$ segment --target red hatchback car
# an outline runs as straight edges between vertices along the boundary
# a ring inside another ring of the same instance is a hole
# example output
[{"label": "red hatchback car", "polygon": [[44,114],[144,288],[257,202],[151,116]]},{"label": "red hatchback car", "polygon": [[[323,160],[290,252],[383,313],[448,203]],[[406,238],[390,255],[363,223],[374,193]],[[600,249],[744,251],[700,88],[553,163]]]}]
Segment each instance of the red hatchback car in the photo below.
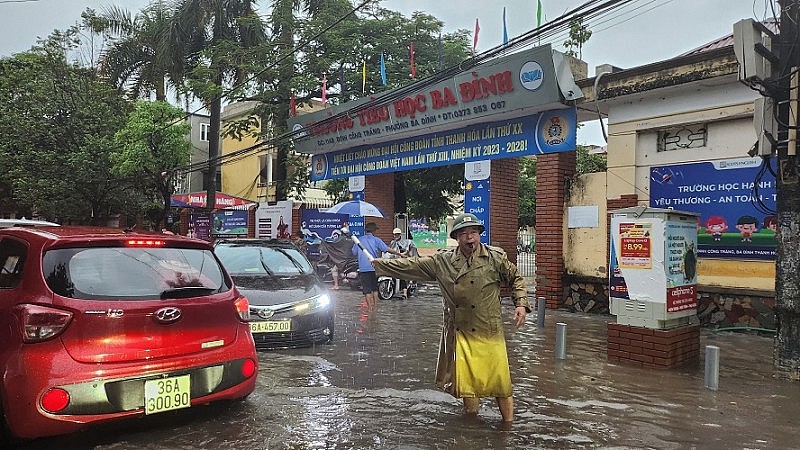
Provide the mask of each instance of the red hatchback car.
[{"label": "red hatchback car", "polygon": [[0,227],[0,355],[2,414],[11,437],[26,439],[69,433],[88,425],[133,416],[149,415],[215,401],[245,398],[256,388],[257,356],[249,325],[249,301],[240,295],[207,242],[177,236],[127,232],[117,229],[37,225],[29,226]]}]

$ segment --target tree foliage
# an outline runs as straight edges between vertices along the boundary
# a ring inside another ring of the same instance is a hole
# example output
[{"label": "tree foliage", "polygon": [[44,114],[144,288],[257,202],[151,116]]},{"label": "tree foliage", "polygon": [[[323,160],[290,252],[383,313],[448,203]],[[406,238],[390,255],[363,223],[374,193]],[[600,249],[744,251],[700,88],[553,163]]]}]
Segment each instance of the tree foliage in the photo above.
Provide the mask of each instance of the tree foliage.
[{"label": "tree foliage", "polygon": [[107,8],[99,16],[90,10],[85,13],[91,20],[96,30],[107,34],[111,44],[102,55],[100,62],[101,73],[112,85],[128,90],[132,98],[149,98],[153,93],[157,101],[165,101],[168,84],[180,92],[182,88],[186,72],[186,58],[183,52],[184,45],[174,24],[174,11],[162,2],[156,2],[145,7],[140,13],[132,14],[126,10],[116,7]]},{"label": "tree foliage", "polygon": [[97,79],[94,71],[66,63],[64,47],[73,47],[78,29],[73,28],[64,33],[58,33],[30,51],[0,60],[0,154],[0,185],[9,191],[13,204],[10,209],[64,222],[100,223],[115,211],[120,210],[124,200],[117,181],[110,176],[109,154],[113,148],[111,137],[124,121],[128,106],[118,92]]},{"label": "tree foliage", "polygon": [[176,169],[189,163],[191,148],[191,144],[186,138],[190,130],[190,125],[182,120],[183,111],[164,102],[156,102],[138,101],[133,112],[129,115],[127,124],[114,135],[114,142],[116,149],[109,157],[113,164],[112,173],[127,179],[136,180],[135,188],[137,193],[144,196],[145,201],[156,202],[161,212],[159,222],[163,222],[168,213],[174,188],[171,178]]},{"label": "tree foliage", "polygon": [[569,38],[563,42],[563,44],[566,50],[565,54],[581,59],[582,57],[582,46],[590,39],[592,32],[587,26],[583,24],[583,20],[580,18],[570,22]]}]

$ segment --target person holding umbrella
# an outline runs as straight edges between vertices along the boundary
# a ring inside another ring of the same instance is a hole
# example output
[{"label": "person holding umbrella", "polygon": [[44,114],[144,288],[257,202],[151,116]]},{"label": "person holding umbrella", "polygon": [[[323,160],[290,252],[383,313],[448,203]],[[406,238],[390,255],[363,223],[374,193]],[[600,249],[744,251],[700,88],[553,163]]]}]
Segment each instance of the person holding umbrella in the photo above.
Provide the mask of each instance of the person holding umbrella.
[{"label": "person holding umbrella", "polygon": [[[365,303],[369,309],[374,309],[377,303],[378,295],[378,289],[377,276],[371,260],[379,257],[385,252],[400,256],[402,256],[400,252],[390,248],[379,238],[373,235],[378,228],[375,222],[370,222],[365,225],[365,235],[360,238],[352,247],[352,253],[358,257],[358,265],[359,279],[365,299]],[[367,253],[373,257],[370,258]]]},{"label": "person holding umbrella", "polygon": [[475,215],[466,213],[456,216],[450,237],[458,241],[457,249],[417,258],[377,259],[372,262],[378,274],[404,279],[438,282],[444,298],[443,330],[441,337],[436,374],[437,387],[463,400],[465,413],[477,415],[480,397],[495,397],[505,427],[514,420],[512,389],[500,304],[500,287],[503,283],[511,288],[511,295],[515,307],[512,322],[517,328],[523,325],[530,306],[524,281],[502,249],[480,243],[480,235],[485,229]]}]

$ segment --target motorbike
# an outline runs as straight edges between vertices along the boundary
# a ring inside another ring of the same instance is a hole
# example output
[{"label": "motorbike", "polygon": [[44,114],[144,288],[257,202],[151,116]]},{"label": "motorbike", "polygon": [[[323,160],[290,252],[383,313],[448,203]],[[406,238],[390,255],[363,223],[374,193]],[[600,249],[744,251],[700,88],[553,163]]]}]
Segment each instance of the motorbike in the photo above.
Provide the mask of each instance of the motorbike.
[{"label": "motorbike", "polygon": [[316,270],[318,275],[323,282],[333,282],[331,269],[336,266],[339,286],[347,286],[351,289],[360,291],[361,287],[358,277],[358,259],[351,252],[352,246],[352,242],[344,236],[338,237],[330,240],[323,240],[320,244],[320,255],[316,265]]},{"label": "motorbike", "polygon": [[[378,279],[378,295],[383,300],[389,300],[396,296],[400,296],[401,292],[400,279],[387,276],[380,276]],[[407,297],[411,297],[417,288],[417,281],[407,281]]]}]

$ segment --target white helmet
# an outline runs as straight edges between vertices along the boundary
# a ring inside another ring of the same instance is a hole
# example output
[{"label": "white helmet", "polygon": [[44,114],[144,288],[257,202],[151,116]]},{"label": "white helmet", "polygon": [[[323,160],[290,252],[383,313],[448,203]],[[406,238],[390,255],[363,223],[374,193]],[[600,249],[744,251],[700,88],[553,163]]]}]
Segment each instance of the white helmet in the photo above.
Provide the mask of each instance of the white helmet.
[{"label": "white helmet", "polygon": [[392,232],[394,234],[402,234],[402,233],[401,229],[397,228],[394,228]]}]

